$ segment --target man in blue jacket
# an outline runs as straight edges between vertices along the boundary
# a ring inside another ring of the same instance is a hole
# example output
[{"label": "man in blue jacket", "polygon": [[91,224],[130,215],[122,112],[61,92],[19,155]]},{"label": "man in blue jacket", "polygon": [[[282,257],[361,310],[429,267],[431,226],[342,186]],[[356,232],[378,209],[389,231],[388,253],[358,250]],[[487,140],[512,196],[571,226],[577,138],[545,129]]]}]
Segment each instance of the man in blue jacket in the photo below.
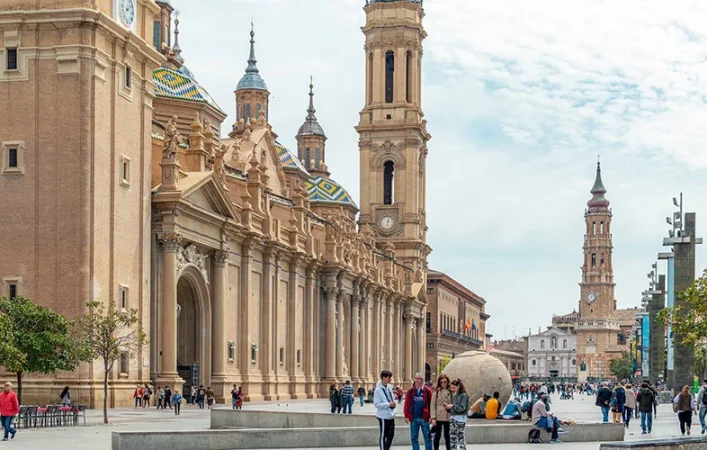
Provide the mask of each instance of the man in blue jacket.
[{"label": "man in blue jacket", "polygon": [[390,382],[393,374],[388,370],[381,371],[381,381],[378,382],[374,392],[374,406],[376,409],[376,417],[379,423],[380,435],[379,444],[381,450],[390,450],[393,440],[395,432],[395,424],[394,419],[396,411],[396,404],[394,394],[390,386]]}]

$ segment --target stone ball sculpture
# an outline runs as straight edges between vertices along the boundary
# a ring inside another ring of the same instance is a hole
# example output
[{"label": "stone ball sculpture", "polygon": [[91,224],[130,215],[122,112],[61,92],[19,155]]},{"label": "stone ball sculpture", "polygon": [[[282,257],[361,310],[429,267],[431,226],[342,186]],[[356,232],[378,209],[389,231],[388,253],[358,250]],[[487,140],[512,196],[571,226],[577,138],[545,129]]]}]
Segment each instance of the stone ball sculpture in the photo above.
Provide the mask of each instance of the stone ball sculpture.
[{"label": "stone ball sculpture", "polygon": [[458,355],[450,361],[442,372],[452,380],[461,378],[469,396],[470,406],[485,393],[493,394],[497,390],[500,394],[500,400],[506,405],[512,393],[512,382],[510,374],[503,363],[498,359],[482,351],[469,351]]}]

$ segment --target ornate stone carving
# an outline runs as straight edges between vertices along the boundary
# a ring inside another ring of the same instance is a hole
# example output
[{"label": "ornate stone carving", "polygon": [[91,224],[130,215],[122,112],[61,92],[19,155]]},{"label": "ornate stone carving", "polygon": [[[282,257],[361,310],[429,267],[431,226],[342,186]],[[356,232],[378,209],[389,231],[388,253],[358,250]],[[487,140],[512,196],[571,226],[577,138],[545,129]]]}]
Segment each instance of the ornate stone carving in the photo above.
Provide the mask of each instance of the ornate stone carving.
[{"label": "ornate stone carving", "polygon": [[169,121],[166,127],[163,148],[163,159],[171,160],[175,160],[178,149],[178,145],[182,138],[177,128],[177,119],[174,115]]},{"label": "ornate stone carving", "polygon": [[191,264],[197,267],[208,284],[208,272],[206,267],[206,263],[208,256],[200,251],[194,244],[190,244],[177,252],[177,272],[181,271],[182,268],[188,264]]},{"label": "ornate stone carving", "polygon": [[224,264],[227,262],[228,258],[228,251],[223,250],[219,250],[213,253],[214,261],[218,264]]},{"label": "ornate stone carving", "polygon": [[159,239],[163,245],[163,250],[166,252],[173,252],[177,251],[180,247],[183,238],[180,234],[176,233],[163,233],[159,235]]}]

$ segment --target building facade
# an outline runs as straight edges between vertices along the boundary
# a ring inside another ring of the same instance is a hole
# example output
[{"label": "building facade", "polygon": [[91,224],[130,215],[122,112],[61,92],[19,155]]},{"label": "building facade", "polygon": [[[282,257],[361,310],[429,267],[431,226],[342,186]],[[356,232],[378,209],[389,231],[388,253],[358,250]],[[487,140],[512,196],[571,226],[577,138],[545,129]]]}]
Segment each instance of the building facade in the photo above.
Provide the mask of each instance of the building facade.
[{"label": "building facade", "polygon": [[[220,403],[226,401],[232,383],[242,385],[249,399],[311,398],[326,394],[328,384],[345,380],[371,387],[384,367],[392,370],[397,382],[409,382],[425,365],[425,337],[427,256],[425,206],[427,134],[421,106],[421,70],[424,11],[417,0],[371,1],[365,6],[366,96],[359,124],[361,165],[361,211],[346,190],[332,179],[326,160],[326,135],[316,116],[311,83],[305,121],[298,131],[296,153],[281,145],[269,119],[269,89],[257,66],[253,29],[246,71],[235,87],[236,115],[226,137],[220,134],[227,117],[188,67],[179,45],[178,21],[172,22],[173,5],[167,0],[55,0],[47,10],[41,1],[12,0],[0,9],[0,103],[16,105],[0,112],[0,141],[6,168],[0,176],[1,197],[0,208],[17,212],[0,223],[0,234],[15,237],[1,242],[0,276],[12,283],[15,292],[72,317],[85,312],[86,301],[110,302],[137,310],[149,344],[122,358],[109,375],[109,406],[129,405],[135,383],[147,381],[186,389],[193,384],[211,385]],[[94,406],[102,401],[100,364],[83,364],[76,372],[24,378],[25,401],[45,403],[67,384],[78,401]]]},{"label": "building facade", "polygon": [[517,338],[517,339],[494,341],[491,345],[490,354],[500,359],[507,367],[511,376],[514,380],[528,376],[527,364],[528,342],[528,337]]},{"label": "building facade", "polygon": [[440,372],[440,367],[448,362],[458,354],[472,350],[486,350],[486,322],[490,317],[485,311],[485,300],[446,274],[429,269],[427,276],[427,286],[426,291],[428,302],[426,314],[426,358],[425,369],[426,379],[434,381]]},{"label": "building facade", "polygon": [[528,377],[533,378],[567,378],[574,379],[577,375],[577,336],[573,334],[551,326],[548,330],[528,337]]}]

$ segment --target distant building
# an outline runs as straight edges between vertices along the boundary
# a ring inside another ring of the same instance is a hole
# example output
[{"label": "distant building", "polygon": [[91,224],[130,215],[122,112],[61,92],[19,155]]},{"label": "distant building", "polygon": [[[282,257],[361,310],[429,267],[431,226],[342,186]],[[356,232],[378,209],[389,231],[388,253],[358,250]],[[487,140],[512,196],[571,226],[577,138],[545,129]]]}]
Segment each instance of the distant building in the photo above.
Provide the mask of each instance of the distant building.
[{"label": "distant building", "polygon": [[552,326],[547,330],[535,335],[528,336],[528,347],[527,351],[528,365],[528,376],[532,378],[575,378],[577,374],[577,335]]},{"label": "distant building", "polygon": [[[518,339],[495,341],[491,344],[491,349],[490,353],[501,360],[505,363],[513,379],[528,377],[527,362],[527,355],[528,341],[526,336]],[[507,352],[513,353],[507,355]]]},{"label": "distant building", "polygon": [[426,380],[435,380],[439,372],[440,364],[451,359],[458,354],[472,350],[486,350],[487,344],[486,321],[490,316],[485,313],[485,299],[476,294],[446,274],[429,269],[427,280],[427,289],[426,294],[428,300],[426,322]]}]

